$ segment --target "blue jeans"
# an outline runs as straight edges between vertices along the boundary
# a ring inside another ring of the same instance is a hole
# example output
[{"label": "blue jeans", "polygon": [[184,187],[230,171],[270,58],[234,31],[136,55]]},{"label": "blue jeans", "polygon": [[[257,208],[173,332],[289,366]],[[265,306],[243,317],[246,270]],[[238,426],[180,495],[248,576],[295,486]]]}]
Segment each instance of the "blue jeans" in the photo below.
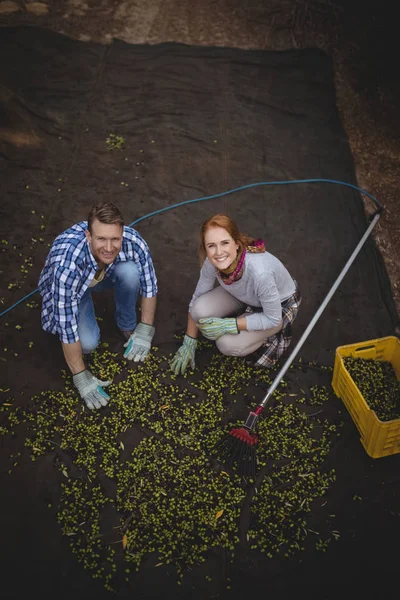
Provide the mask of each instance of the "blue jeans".
[{"label": "blue jeans", "polygon": [[89,287],[85,292],[80,302],[79,307],[78,332],[83,354],[87,354],[93,351],[98,345],[100,341],[100,330],[95,315],[92,293],[95,293],[114,288],[115,308],[114,316],[118,327],[124,331],[131,331],[135,329],[136,325],[136,304],[139,292],[140,278],[139,270],[133,261],[119,262],[115,267],[112,276],[102,281],[93,287]]}]

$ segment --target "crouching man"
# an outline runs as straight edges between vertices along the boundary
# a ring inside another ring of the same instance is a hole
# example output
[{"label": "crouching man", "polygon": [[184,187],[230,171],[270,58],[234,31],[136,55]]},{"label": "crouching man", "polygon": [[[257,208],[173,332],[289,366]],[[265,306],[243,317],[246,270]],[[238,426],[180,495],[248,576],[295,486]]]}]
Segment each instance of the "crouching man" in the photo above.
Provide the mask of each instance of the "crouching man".
[{"label": "crouching man", "polygon": [[[74,225],[59,235],[52,244],[39,280],[39,290],[42,297],[42,326],[45,331],[59,336],[65,359],[73,376],[73,381],[81,397],[89,409],[98,409],[107,404],[110,397],[104,390],[111,382],[98,380],[85,366],[84,355],[91,353],[100,343],[100,332],[95,315],[92,294],[113,288],[114,292],[116,323],[125,340],[124,357],[135,362],[144,361],[150,350],[155,331],[154,323],[157,289],[157,280],[148,245],[136,230],[124,225],[122,214],[116,206],[109,202],[101,202],[92,207],[87,220]],[[137,323],[136,306],[140,294],[140,323]]]}]

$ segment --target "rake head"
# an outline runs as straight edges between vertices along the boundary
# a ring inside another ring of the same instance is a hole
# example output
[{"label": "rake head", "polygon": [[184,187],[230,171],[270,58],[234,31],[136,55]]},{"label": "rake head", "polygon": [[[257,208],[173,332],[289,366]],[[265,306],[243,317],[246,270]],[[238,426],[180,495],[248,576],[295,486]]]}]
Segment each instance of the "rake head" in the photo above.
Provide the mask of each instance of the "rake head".
[{"label": "rake head", "polygon": [[228,469],[233,469],[245,478],[254,478],[256,474],[257,463],[256,458],[256,448],[258,441],[258,437],[254,434],[244,427],[232,429],[227,436],[220,441],[217,445],[218,453],[221,461],[226,465]]}]

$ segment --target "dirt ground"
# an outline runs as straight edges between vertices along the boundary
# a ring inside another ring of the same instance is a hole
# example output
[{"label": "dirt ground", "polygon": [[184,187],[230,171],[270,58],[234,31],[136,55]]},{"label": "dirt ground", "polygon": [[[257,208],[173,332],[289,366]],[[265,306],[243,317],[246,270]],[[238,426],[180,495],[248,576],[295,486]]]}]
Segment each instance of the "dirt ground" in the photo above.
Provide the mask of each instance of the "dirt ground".
[{"label": "dirt ground", "polygon": [[384,259],[392,286],[392,292],[399,311],[400,305],[400,213],[398,209],[397,184],[400,172],[400,128],[397,113],[400,85],[390,58],[397,53],[394,9],[386,7],[384,11],[373,2],[316,0],[307,1],[279,0],[251,0],[244,3],[238,0],[207,0],[197,3],[186,0],[152,0],[144,4],[136,0],[94,0],[85,2],[81,0],[51,0],[39,2],[2,0],[0,4],[0,27],[23,24],[42,26],[78,39],[109,44],[114,37],[133,44],[172,41],[195,45],[229,46],[250,49],[281,50],[293,48],[317,47],[327,52],[333,60],[338,106],[353,154],[359,186],[377,198],[384,208],[384,212],[373,234]]}]

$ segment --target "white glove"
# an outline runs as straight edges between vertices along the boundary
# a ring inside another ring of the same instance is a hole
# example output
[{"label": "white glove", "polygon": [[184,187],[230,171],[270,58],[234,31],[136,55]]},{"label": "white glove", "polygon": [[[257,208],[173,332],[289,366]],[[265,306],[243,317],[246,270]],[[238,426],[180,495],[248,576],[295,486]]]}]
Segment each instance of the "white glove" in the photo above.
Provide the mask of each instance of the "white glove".
[{"label": "white glove", "polygon": [[73,382],[86,405],[90,409],[99,409],[107,405],[110,396],[108,396],[102,388],[110,385],[113,381],[102,381],[95,377],[89,370],[86,369],[77,374],[73,375]]},{"label": "white glove", "polygon": [[135,362],[144,361],[150,351],[152,342],[155,332],[155,328],[151,325],[140,322],[128,340],[123,346],[127,348],[124,353],[124,357]]}]

